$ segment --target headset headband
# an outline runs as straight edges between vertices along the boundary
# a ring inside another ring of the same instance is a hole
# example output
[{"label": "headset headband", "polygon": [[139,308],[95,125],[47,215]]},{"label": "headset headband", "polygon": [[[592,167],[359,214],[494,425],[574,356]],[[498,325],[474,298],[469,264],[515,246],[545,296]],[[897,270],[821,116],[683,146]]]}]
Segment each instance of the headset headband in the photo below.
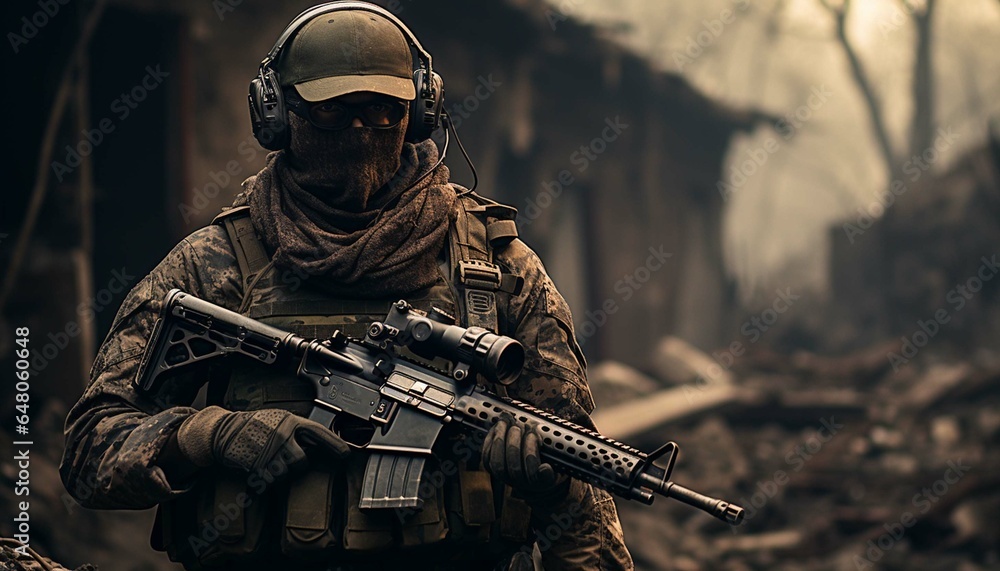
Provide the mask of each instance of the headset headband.
[{"label": "headset headband", "polygon": [[270,64],[278,56],[284,45],[298,30],[305,22],[320,14],[343,10],[357,10],[368,11],[382,16],[394,23],[406,36],[412,48],[417,49],[418,59],[423,58],[427,63],[428,78],[432,69],[432,59],[430,54],[424,49],[410,29],[400,20],[389,11],[379,6],[365,2],[348,1],[332,2],[312,7],[299,14],[284,30],[260,65],[262,69]]}]

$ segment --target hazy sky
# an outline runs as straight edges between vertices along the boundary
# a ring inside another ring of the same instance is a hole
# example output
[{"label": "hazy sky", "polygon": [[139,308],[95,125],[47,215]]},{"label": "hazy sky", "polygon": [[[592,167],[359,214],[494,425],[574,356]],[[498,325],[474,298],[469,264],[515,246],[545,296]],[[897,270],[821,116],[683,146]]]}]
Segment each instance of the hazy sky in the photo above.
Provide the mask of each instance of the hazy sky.
[{"label": "hazy sky", "polygon": [[[875,143],[866,109],[834,34],[833,19],[818,0],[566,0],[551,2],[556,9],[584,20],[607,24],[608,34],[649,57],[658,67],[682,74],[707,95],[737,107],[754,107],[782,117],[793,112],[808,118],[779,132],[769,128],[738,138],[729,153],[726,175],[772,138],[779,146],[727,201],[724,241],[728,267],[740,281],[742,293],[775,285],[808,285],[823,291],[826,276],[828,228],[868,205],[889,180]],[[934,23],[935,120],[938,126],[951,128],[957,137],[933,168],[946,168],[956,157],[984,140],[988,117],[1000,118],[1000,1],[993,0],[939,0]],[[847,30],[881,99],[881,106],[896,148],[903,149],[912,107],[909,95],[915,32],[902,0],[854,0]]]}]

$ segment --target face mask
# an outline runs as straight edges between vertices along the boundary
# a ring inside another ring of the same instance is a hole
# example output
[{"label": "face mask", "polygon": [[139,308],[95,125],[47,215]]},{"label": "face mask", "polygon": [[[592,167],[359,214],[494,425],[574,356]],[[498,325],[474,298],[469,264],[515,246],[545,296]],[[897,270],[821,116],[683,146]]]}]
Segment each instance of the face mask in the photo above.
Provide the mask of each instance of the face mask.
[{"label": "face mask", "polygon": [[374,129],[366,127],[350,127],[336,131],[320,129],[294,113],[289,113],[291,140],[288,152],[292,178],[301,187],[333,207],[350,212],[361,212],[369,209],[369,203],[378,190],[390,180],[400,166],[400,157],[407,123],[405,119],[393,129]]}]

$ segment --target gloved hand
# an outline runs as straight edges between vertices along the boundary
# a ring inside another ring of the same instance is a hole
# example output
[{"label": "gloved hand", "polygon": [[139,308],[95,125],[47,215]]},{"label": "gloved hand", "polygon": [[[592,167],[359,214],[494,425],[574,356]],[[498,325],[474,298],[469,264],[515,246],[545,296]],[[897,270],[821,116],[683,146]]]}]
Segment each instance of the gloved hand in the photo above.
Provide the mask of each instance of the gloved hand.
[{"label": "gloved hand", "polygon": [[486,437],[482,449],[482,461],[486,470],[499,478],[523,495],[532,496],[552,491],[567,477],[557,475],[550,464],[542,462],[540,456],[540,438],[535,429],[517,420],[508,413],[503,413],[497,423],[491,428]]},{"label": "gloved hand", "polygon": [[177,433],[177,443],[181,453],[195,465],[205,467],[216,463],[253,473],[268,467],[276,460],[283,461],[291,472],[303,469],[307,463],[306,448],[338,457],[346,455],[350,450],[347,444],[333,432],[320,424],[284,410],[274,409],[232,412],[216,406],[210,406],[191,416],[182,423]]}]

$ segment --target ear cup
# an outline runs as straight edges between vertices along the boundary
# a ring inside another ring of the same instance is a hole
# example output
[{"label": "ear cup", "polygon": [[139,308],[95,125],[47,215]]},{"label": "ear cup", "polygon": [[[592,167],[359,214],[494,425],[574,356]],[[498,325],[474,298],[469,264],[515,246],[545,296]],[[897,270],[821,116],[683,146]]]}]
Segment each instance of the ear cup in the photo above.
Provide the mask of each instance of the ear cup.
[{"label": "ear cup", "polygon": [[253,133],[260,145],[266,149],[274,151],[286,148],[290,141],[290,135],[287,124],[287,113],[283,96],[276,72],[269,68],[263,71],[249,83],[249,106]]},{"label": "ear cup", "polygon": [[409,122],[405,141],[416,143],[428,139],[441,123],[441,113],[443,108],[444,92],[443,80],[440,75],[435,72],[431,72],[429,84],[429,89],[425,89],[426,79],[426,70],[422,68],[414,71],[414,82],[416,90],[416,96],[411,104]]}]

